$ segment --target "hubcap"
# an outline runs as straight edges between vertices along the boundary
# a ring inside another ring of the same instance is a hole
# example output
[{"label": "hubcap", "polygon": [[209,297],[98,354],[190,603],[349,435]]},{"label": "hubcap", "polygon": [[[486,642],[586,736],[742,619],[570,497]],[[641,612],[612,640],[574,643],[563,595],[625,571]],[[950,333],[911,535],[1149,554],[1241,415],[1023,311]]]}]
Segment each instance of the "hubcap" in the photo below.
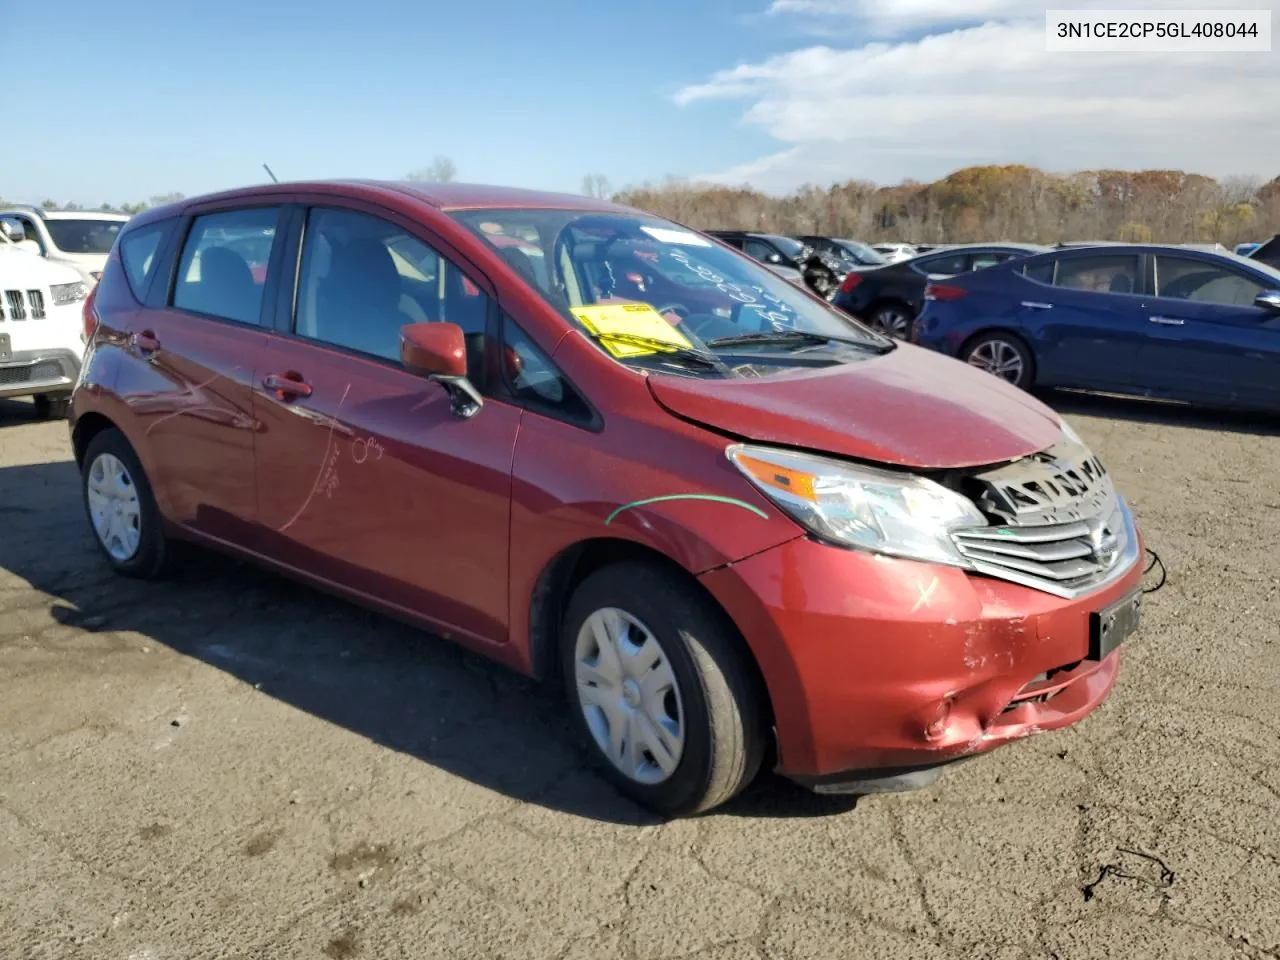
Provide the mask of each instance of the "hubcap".
[{"label": "hubcap", "polygon": [[88,473],[86,487],[89,510],[94,531],[104,548],[113,559],[123,562],[132,558],[138,550],[141,538],[141,511],[137,490],[127,468],[119,458],[109,453],[101,453],[91,464]]},{"label": "hubcap", "polygon": [[1015,384],[1021,382],[1023,371],[1023,363],[1020,353],[1014,346],[1003,340],[990,340],[978,345],[970,354],[968,358],[969,364]]},{"label": "hubcap", "polygon": [[909,320],[905,312],[894,308],[886,308],[877,312],[875,316],[875,324],[883,332],[899,339],[906,339],[909,332]]},{"label": "hubcap", "polygon": [[643,623],[621,609],[609,607],[594,612],[583,624],[575,644],[575,680],[579,705],[596,745],[623,774],[639,783],[653,785],[665,781],[677,768],[682,755],[685,735],[682,699],[670,663],[654,635]]}]

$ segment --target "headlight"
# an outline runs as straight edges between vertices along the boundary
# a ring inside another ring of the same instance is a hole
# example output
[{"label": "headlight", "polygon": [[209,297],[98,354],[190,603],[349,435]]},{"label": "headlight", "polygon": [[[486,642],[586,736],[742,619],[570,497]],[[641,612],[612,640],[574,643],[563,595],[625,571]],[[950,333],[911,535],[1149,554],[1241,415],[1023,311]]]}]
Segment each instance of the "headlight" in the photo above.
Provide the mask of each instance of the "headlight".
[{"label": "headlight", "polygon": [[951,531],[965,527],[986,526],[987,520],[970,500],[928,479],[778,449],[738,444],[727,448],[728,458],[764,495],[820,539],[839,545],[931,562],[967,567],[968,563],[951,541]]},{"label": "headlight", "polygon": [[50,289],[54,305],[64,305],[74,303],[85,299],[87,292],[86,284],[81,280],[70,283],[52,285]]}]

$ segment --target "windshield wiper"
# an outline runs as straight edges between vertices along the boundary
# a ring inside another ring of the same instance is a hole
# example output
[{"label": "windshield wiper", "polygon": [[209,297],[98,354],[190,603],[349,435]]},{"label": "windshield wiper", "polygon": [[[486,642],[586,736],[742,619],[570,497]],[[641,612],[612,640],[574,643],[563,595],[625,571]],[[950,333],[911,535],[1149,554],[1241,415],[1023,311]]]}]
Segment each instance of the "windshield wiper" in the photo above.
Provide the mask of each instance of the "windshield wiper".
[{"label": "windshield wiper", "polygon": [[712,348],[738,345],[808,343],[816,344],[835,343],[852,346],[883,353],[894,348],[891,341],[884,345],[868,340],[852,339],[800,330],[780,330],[736,335],[717,338],[707,341],[707,346]]},{"label": "windshield wiper", "polygon": [[616,358],[621,360],[632,359],[647,359],[653,356],[675,358],[693,362],[716,369],[724,368],[723,362],[714,354],[691,347],[683,347],[666,340],[641,335],[603,331],[599,332],[584,331],[592,338],[598,341],[611,341],[654,350],[652,354],[639,354]]}]

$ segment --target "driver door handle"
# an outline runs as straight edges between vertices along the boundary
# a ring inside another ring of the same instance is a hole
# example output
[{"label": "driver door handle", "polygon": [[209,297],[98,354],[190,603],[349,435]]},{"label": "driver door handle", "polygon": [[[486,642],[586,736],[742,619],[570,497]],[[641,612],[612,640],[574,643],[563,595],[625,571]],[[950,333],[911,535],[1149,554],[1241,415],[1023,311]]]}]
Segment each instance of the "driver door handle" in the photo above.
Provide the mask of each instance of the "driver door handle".
[{"label": "driver door handle", "polygon": [[1185,324],[1185,320],[1180,318],[1173,318],[1161,316],[1150,316],[1148,321],[1158,324],[1172,326],[1180,326]]},{"label": "driver door handle", "polygon": [[283,400],[292,397],[309,397],[312,393],[312,387],[301,379],[279,374],[269,374],[263,380],[263,385],[267,390],[276,394],[278,398]]},{"label": "driver door handle", "polygon": [[1053,304],[1033,301],[1022,301],[1021,306],[1031,309],[1040,310],[1048,310],[1053,308]]}]

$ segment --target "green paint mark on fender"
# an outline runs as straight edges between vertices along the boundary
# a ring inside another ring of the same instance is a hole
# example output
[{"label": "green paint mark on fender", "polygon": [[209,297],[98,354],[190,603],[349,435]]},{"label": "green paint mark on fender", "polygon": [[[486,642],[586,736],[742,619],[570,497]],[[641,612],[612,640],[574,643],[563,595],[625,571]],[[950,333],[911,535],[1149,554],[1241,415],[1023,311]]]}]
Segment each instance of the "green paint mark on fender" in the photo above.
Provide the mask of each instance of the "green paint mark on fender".
[{"label": "green paint mark on fender", "polygon": [[605,520],[605,525],[609,525],[617,516],[627,510],[654,503],[681,500],[696,500],[720,503],[737,506],[747,510],[764,519],[768,519],[768,515],[758,507],[737,499],[715,495],[693,494],[676,494],[637,500],[623,505],[614,510]]}]

